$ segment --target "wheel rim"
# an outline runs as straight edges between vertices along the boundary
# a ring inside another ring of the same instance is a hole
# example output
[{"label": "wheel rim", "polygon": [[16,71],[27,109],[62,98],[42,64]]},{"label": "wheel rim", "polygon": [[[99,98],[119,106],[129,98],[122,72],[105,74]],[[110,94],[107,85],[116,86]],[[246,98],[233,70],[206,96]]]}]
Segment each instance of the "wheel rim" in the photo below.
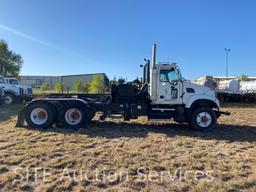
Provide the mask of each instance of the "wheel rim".
[{"label": "wheel rim", "polygon": [[6,96],[5,99],[5,103],[8,104],[12,104],[13,100],[11,96]]},{"label": "wheel rim", "polygon": [[76,108],[70,108],[70,109],[66,111],[65,115],[65,119],[67,123],[71,125],[75,125],[79,124],[82,120],[82,114],[80,110]]},{"label": "wheel rim", "polygon": [[198,114],[196,120],[198,125],[201,127],[205,128],[210,126],[212,122],[212,118],[210,114],[207,112],[202,112]]},{"label": "wheel rim", "polygon": [[32,122],[37,125],[41,125],[45,123],[48,119],[48,114],[46,110],[42,108],[36,108],[31,112],[30,117]]}]

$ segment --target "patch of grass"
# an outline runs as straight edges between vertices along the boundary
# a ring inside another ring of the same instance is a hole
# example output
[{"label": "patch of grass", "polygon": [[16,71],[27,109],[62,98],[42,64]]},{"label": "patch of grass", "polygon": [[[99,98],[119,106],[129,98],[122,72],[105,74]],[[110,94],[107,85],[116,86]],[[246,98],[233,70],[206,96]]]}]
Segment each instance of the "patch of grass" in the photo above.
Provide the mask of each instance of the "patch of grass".
[{"label": "patch of grass", "polygon": [[[205,191],[219,192],[223,191],[255,191],[256,175],[256,119],[252,118],[256,112],[256,108],[248,106],[229,106],[225,109],[233,114],[228,117],[224,116],[219,119],[219,124],[214,131],[207,133],[194,132],[187,129],[187,127],[173,122],[148,122],[143,118],[129,122],[123,122],[119,120],[108,120],[102,123],[95,120],[85,128],[78,131],[67,130],[59,128],[51,128],[45,131],[36,130],[25,128],[15,128],[16,114],[21,105],[14,105],[10,107],[2,106],[0,113],[0,191],[130,191],[192,191],[196,192]],[[34,167],[49,168],[51,174],[46,176],[48,181],[43,181],[42,170],[38,171],[39,182],[35,182]],[[15,171],[17,167],[21,169],[19,173],[25,176],[28,168],[30,171],[29,181],[13,182],[19,178]],[[80,178],[86,174],[88,179],[93,179],[98,169],[99,181],[88,181]],[[117,173],[117,179],[103,178],[113,171]],[[62,180],[64,168],[68,168],[70,180],[66,177]],[[198,175],[199,181],[194,179],[195,173],[200,172],[206,173],[209,171],[208,175]],[[209,175],[213,177],[212,181],[208,182],[203,179],[209,179]],[[158,174],[151,176],[155,181],[149,181],[150,174]],[[143,173],[147,180],[140,180]],[[164,174],[164,179],[160,180],[160,174]],[[182,175],[181,181],[175,177]],[[187,170],[187,174],[188,180],[184,179]],[[177,179],[172,182],[172,177]],[[77,180],[73,180],[76,175]]]}]

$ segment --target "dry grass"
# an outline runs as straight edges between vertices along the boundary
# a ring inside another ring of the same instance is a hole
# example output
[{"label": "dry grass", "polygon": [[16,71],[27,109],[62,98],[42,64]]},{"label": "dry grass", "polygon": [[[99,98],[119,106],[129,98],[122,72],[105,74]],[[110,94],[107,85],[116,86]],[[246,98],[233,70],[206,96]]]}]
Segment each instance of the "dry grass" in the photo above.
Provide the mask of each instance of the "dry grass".
[{"label": "dry grass", "polygon": [[[128,123],[115,120],[110,120],[103,122],[94,121],[86,127],[76,132],[57,128],[51,128],[44,131],[25,128],[15,128],[17,110],[22,106],[0,107],[0,191],[123,191],[214,191],[227,191],[231,192],[240,191],[256,191],[256,107],[251,105],[236,105],[231,107],[225,106],[225,110],[232,112],[231,116],[220,118],[217,129],[209,133],[191,132],[186,125],[178,125],[172,122],[148,122],[143,118]],[[45,168],[50,174],[44,179],[43,170],[38,170],[36,179],[33,170],[37,167]],[[104,177],[112,171],[116,173],[118,177]],[[169,176],[176,176],[175,181],[171,180]],[[81,176],[81,174],[87,175],[87,179]],[[67,176],[69,170],[71,181]],[[26,177],[27,169],[30,174]],[[76,172],[76,180],[73,173]],[[148,179],[143,178],[146,174]],[[97,176],[98,180],[92,179]],[[62,173],[66,173],[64,178]],[[199,175],[205,173],[209,175]],[[210,182],[209,178],[214,178]]]}]

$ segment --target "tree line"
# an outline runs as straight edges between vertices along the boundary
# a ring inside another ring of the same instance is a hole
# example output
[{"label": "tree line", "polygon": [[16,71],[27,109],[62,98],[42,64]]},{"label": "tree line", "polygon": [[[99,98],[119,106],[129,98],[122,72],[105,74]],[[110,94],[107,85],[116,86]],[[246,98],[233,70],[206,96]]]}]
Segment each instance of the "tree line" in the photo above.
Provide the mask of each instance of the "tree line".
[{"label": "tree line", "polygon": [[[92,79],[88,82],[84,82],[81,80],[75,80],[72,86],[72,92],[79,93],[84,93],[89,94],[87,93],[94,94],[101,94],[106,92],[105,88],[104,81],[103,77],[99,75],[96,75],[92,77]],[[63,82],[56,82],[54,86],[54,91],[57,93],[62,93],[67,90],[64,90],[64,86],[65,86]],[[40,88],[42,93],[43,93],[49,89],[49,84],[45,82],[43,82]]]},{"label": "tree line", "polygon": [[0,75],[4,76],[13,77],[18,77],[22,66],[23,65],[23,61],[22,56],[9,49],[7,42],[3,40],[0,40]]}]

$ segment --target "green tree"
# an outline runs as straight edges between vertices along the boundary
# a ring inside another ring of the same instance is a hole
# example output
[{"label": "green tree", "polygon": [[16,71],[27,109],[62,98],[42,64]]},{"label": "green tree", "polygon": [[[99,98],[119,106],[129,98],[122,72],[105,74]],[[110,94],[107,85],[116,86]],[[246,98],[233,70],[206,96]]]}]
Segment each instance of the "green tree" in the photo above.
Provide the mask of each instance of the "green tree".
[{"label": "green tree", "polygon": [[23,63],[23,59],[22,59],[21,55],[18,54],[10,50],[9,49],[7,42],[3,41],[5,40],[0,40],[0,75],[6,76],[17,77],[18,77],[19,74]]},{"label": "green tree", "polygon": [[243,81],[247,81],[248,80],[248,76],[244,74],[242,74],[241,76],[240,74],[239,80]]},{"label": "green tree", "polygon": [[90,83],[86,82],[84,85],[83,89],[84,93],[88,94],[90,90]]},{"label": "green tree", "polygon": [[91,93],[97,94],[98,93],[103,93],[105,92],[104,87],[105,87],[104,85],[104,81],[103,77],[99,75],[95,75],[95,77],[94,75],[89,83],[90,84],[89,91]]},{"label": "green tree", "polygon": [[54,86],[55,91],[58,93],[62,93],[62,92],[64,85],[62,82],[56,82]]},{"label": "green tree", "polygon": [[77,93],[81,93],[82,92],[84,88],[82,80],[75,80],[73,84],[73,90],[77,92]]},{"label": "green tree", "polygon": [[43,93],[49,88],[49,84],[45,82],[43,82],[40,87],[42,93]]}]

